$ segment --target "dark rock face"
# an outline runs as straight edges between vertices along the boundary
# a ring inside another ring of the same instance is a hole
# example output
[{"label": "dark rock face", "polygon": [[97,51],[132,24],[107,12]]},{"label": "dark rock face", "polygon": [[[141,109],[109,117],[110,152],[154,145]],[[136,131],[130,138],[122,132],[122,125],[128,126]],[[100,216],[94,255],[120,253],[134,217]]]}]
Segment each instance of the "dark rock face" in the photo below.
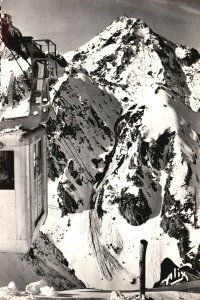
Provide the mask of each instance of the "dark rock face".
[{"label": "dark rock face", "polygon": [[142,191],[140,189],[137,197],[133,195],[129,194],[124,194],[120,199],[116,199],[116,202],[119,203],[119,211],[120,213],[127,221],[129,223],[132,225],[136,226],[140,225],[144,223],[148,220],[150,215],[152,212],[144,195]]},{"label": "dark rock face", "polygon": [[200,55],[198,51],[196,50],[197,49],[191,48],[190,52],[187,55],[183,60],[184,63],[188,66],[190,66],[195,63],[200,59]]},{"label": "dark rock face", "polygon": [[154,286],[155,287],[159,286],[159,283],[167,277],[172,271],[173,273],[174,268],[175,268],[179,267],[175,264],[174,263],[171,259],[167,258],[166,258],[162,261],[161,265],[160,280],[158,284],[157,282]]},{"label": "dark rock face", "polygon": [[[200,273],[198,272],[194,269],[186,265],[187,266],[183,266],[179,267],[171,260],[172,259],[166,258],[162,261],[161,265],[160,280],[154,284],[154,288],[162,286],[171,285],[172,283],[180,280],[181,281],[190,281],[199,280],[200,276]],[[170,275],[170,277],[169,281],[165,279],[169,278]]]},{"label": "dark rock face", "polygon": [[170,140],[172,139],[175,134],[175,132],[172,132],[172,134],[168,128],[164,133],[160,135],[153,145],[151,145],[149,149],[150,155],[151,164],[153,168],[158,170],[162,169],[163,166],[161,166],[160,160],[163,161],[165,148],[169,145]]},{"label": "dark rock face", "polygon": [[77,203],[64,188],[62,183],[60,182],[58,186],[58,188],[59,206],[62,212],[62,216],[66,215],[70,213],[75,213],[78,208],[78,204]]},{"label": "dark rock face", "polygon": [[56,290],[62,290],[78,288],[85,288],[85,284],[76,278],[74,270],[69,269],[67,260],[64,257],[61,251],[57,248],[55,246],[50,240],[44,233],[40,232],[35,242],[29,253],[22,259],[29,264],[29,268],[30,268],[40,277],[46,280],[49,286],[53,286]]},{"label": "dark rock face", "polygon": [[179,246],[180,254],[182,258],[185,258],[185,254],[190,250],[189,245],[189,233],[187,229],[184,224],[179,218],[175,217],[168,218],[164,216],[162,219],[161,224],[161,226],[165,232],[169,234],[169,236],[176,238],[178,241],[179,239]]}]

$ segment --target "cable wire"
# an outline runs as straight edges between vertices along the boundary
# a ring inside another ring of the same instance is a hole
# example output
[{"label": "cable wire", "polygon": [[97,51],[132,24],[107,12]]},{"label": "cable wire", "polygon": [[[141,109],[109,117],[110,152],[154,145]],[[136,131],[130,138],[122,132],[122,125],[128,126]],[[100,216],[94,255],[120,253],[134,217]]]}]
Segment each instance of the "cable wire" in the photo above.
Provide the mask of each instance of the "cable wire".
[{"label": "cable wire", "polygon": [[[11,53],[13,56],[19,67],[23,73],[26,78],[28,79],[28,77],[24,70],[22,68],[20,64],[14,54],[12,50],[8,48]],[[30,65],[28,62],[27,63]]]},{"label": "cable wire", "polygon": [[[64,138],[63,140],[64,142],[67,147],[73,156],[74,158],[78,163],[80,167],[83,167],[86,172],[89,176],[90,178],[87,179],[93,179],[91,180],[95,181],[94,177],[90,174],[82,159],[75,148],[75,147],[71,140],[70,139],[69,137],[68,139],[71,145],[74,150],[74,151],[78,157],[79,158],[79,161],[78,160],[77,158],[69,146],[66,142]],[[59,120],[61,122],[62,120],[61,119],[56,113],[52,106],[51,107],[51,108],[55,115]],[[81,164],[80,163],[80,162],[78,162],[81,161]],[[60,131],[59,132],[60,134]]]}]

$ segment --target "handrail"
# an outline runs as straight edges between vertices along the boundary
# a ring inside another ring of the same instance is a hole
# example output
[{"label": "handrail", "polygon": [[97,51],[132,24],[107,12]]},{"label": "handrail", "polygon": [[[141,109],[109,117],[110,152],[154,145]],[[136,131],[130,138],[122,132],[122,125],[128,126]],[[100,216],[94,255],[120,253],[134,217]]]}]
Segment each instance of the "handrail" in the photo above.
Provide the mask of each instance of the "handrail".
[{"label": "handrail", "polygon": [[[0,129],[13,128],[17,126],[21,126],[25,130],[31,130],[37,128],[40,124],[44,124],[49,120],[50,107],[49,84],[49,80],[52,78],[51,73],[53,67],[53,78],[57,78],[57,67],[55,61],[53,65],[50,61],[50,49],[56,56],[56,46],[52,41],[45,39],[47,40],[32,40],[31,53],[31,59],[32,73],[31,84],[30,107],[29,115],[24,117],[6,118],[0,122]],[[48,47],[48,53],[44,53],[42,46],[38,47],[39,43],[45,42]]]}]

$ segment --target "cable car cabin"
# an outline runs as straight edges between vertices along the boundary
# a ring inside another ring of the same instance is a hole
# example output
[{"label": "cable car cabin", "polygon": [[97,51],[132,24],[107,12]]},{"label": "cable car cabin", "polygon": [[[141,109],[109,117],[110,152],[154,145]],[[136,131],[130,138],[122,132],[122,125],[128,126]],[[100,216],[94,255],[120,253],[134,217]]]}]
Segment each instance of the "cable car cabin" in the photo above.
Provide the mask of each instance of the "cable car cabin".
[{"label": "cable car cabin", "polygon": [[28,253],[32,243],[36,237],[41,225],[45,222],[47,215],[47,159],[46,155],[47,147],[47,141],[46,130],[43,125],[31,131],[15,130],[12,129],[0,132],[0,219],[0,252],[23,253]]}]

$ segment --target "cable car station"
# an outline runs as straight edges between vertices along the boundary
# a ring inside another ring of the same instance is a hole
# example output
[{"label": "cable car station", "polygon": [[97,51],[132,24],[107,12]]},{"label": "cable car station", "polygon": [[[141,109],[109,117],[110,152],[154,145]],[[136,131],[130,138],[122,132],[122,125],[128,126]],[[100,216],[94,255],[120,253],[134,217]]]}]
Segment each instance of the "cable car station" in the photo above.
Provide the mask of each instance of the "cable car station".
[{"label": "cable car station", "polygon": [[0,200],[1,204],[0,219],[0,252],[15,253],[27,253],[36,237],[41,226],[46,220],[48,208],[47,201],[47,136],[45,124],[48,120],[50,111],[49,84],[50,79],[56,79],[57,73],[56,62],[51,59],[51,55],[56,56],[56,47],[54,43],[49,40],[31,40],[31,63],[32,71],[29,115],[24,117],[6,119],[0,120]]}]

